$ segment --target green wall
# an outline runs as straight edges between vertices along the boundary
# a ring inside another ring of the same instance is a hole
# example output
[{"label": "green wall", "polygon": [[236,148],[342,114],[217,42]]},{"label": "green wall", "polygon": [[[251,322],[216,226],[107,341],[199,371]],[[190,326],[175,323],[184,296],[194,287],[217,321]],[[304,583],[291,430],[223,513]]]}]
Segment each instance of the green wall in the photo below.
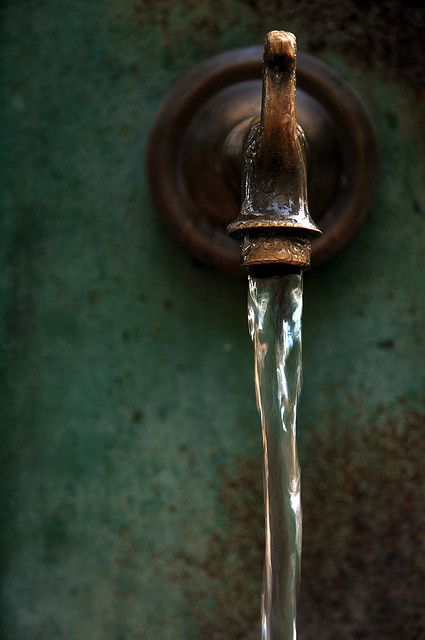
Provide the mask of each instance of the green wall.
[{"label": "green wall", "polygon": [[[373,211],[351,247],[331,262],[306,275],[304,326],[304,383],[299,422],[305,525],[300,624],[302,640],[425,638],[423,587],[425,576],[424,514],[425,484],[425,350],[424,207],[421,118],[414,67],[416,40],[403,45],[412,62],[404,77],[398,77],[400,61],[377,47],[386,28],[397,41],[397,14],[387,13],[388,24],[372,21],[373,11],[360,3],[311,3],[278,5],[240,0],[161,0],[4,0],[1,10],[1,42],[3,119],[0,258],[1,405],[0,490],[1,526],[0,563],[1,640],[258,640],[263,533],[259,422],[254,401],[251,347],[246,326],[246,284],[193,264],[160,229],[148,196],[144,172],[144,148],[155,111],[172,83],[195,63],[216,52],[261,41],[268,28],[296,30],[301,45],[325,59],[357,88],[372,113],[380,144],[380,183]],[[358,43],[361,19],[364,25],[364,48]],[[413,7],[408,15],[411,30],[416,27]]]}]

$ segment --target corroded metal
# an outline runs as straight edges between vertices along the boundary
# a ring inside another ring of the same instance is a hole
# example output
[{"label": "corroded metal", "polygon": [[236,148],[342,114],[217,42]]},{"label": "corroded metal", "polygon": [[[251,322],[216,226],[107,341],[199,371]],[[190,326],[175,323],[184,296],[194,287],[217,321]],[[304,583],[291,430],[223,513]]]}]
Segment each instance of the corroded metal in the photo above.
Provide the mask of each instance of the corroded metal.
[{"label": "corroded metal", "polygon": [[260,121],[254,120],[246,137],[243,154],[242,203],[240,216],[228,226],[229,235],[243,240],[242,266],[253,267],[266,264],[284,264],[306,269],[310,264],[311,238],[321,233],[310,217],[308,209],[306,144],[303,132],[297,124],[295,96],[296,84],[296,40],[292,33],[273,31],[267,35],[264,52],[264,72],[262,105]]},{"label": "corroded metal", "polygon": [[[239,216],[241,205],[241,160],[244,143],[254,118],[259,119],[262,99],[262,49],[256,46],[222,53],[199,64],[177,83],[165,99],[158,113],[150,136],[147,153],[148,180],[153,201],[159,216],[173,238],[196,260],[235,275],[241,275],[239,242],[227,236],[227,226]],[[305,53],[297,53],[297,80],[296,105],[297,120],[304,132],[308,143],[307,163],[308,167],[307,186],[310,212],[315,223],[319,225],[324,235],[312,238],[311,264],[315,266],[336,254],[350,241],[362,223],[375,191],[377,168],[377,153],[375,137],[368,113],[359,97],[343,78],[321,61]]]},{"label": "corroded metal", "polygon": [[[282,233],[277,236],[271,237],[267,234],[267,230],[265,228],[264,231],[259,237],[253,237],[246,233],[241,245],[241,261],[243,266],[252,268],[267,265],[288,265],[304,269],[310,265],[311,247],[311,241],[307,236],[291,237]],[[281,231],[287,231],[283,226]]]}]

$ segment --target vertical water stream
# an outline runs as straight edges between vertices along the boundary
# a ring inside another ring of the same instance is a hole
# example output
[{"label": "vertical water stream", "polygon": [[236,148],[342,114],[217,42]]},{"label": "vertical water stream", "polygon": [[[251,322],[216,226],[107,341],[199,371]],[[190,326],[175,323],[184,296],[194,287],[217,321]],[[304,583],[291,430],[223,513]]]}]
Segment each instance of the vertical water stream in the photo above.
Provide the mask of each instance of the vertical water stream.
[{"label": "vertical water stream", "polygon": [[297,454],[296,437],[296,421],[297,401],[301,384],[301,349],[302,275],[291,274],[264,278],[249,276],[248,318],[250,334],[255,347],[255,377],[257,404],[261,420],[264,455],[265,549],[264,575],[262,601],[262,640],[296,640],[296,603],[300,572],[302,525],[300,494],[300,473]]}]

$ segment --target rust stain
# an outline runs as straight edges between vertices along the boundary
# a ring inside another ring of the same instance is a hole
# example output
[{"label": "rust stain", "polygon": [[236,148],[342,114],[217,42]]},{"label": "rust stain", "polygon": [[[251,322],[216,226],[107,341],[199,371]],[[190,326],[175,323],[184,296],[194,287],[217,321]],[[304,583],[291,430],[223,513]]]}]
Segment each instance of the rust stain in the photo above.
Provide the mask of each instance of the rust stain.
[{"label": "rust stain", "polygon": [[[305,48],[314,53],[320,53],[330,49],[358,59],[372,69],[387,70],[399,80],[405,80],[413,87],[420,89],[425,85],[425,71],[423,63],[423,33],[425,26],[425,13],[419,3],[413,1],[383,0],[377,3],[364,0],[274,0],[205,0],[201,11],[197,0],[160,0],[154,4],[149,0],[134,0],[132,7],[133,20],[142,27],[155,23],[161,30],[166,45],[174,48],[176,40],[186,41],[189,31],[191,46],[202,49],[219,41],[226,29],[236,27],[238,23],[237,7],[248,9],[251,22],[262,37],[265,31],[277,25],[283,25],[287,28],[296,28],[303,37]],[[179,5],[184,11],[184,22],[178,24],[171,9]],[[319,16],[318,20],[312,20],[311,16]]]},{"label": "rust stain", "polygon": [[101,293],[97,291],[93,290],[94,291],[90,291],[88,296],[90,305],[94,305],[97,304],[101,299]]},{"label": "rust stain", "polygon": [[164,309],[166,309],[168,311],[172,311],[174,308],[174,304],[171,299],[167,298],[164,302]]},{"label": "rust stain", "polygon": [[[250,460],[236,463],[235,469],[221,469],[222,483],[220,499],[227,517],[228,525],[225,531],[214,530],[208,538],[208,550],[204,558],[200,560],[185,550],[178,551],[175,557],[180,570],[169,575],[169,580],[180,581],[188,603],[188,614],[197,620],[201,637],[211,640],[256,640],[260,637],[259,616],[263,553],[263,522],[261,469],[259,460]],[[200,590],[199,584],[204,585]]]},{"label": "rust stain", "polygon": [[[303,444],[309,453],[303,461],[304,549],[299,623],[300,635],[304,640],[373,640],[423,640],[425,636],[425,612],[423,604],[423,586],[425,582],[425,464],[425,404],[416,409],[400,400],[399,409],[381,425],[378,419],[369,424],[358,416],[348,425],[330,416],[327,430],[304,432]],[[197,619],[202,637],[212,640],[256,640],[260,637],[259,620],[263,554],[263,513],[260,460],[239,460],[222,471],[222,487],[220,496],[227,522],[225,530],[216,530],[210,535],[207,553],[201,561],[184,551],[178,553],[176,559],[180,568],[169,579],[181,582],[188,604],[188,612]],[[196,582],[204,584],[202,590],[193,586]]]},{"label": "rust stain", "polygon": [[304,550],[301,608],[301,636],[306,639],[319,637],[324,640],[357,638],[379,640],[402,638],[406,640],[422,640],[425,636],[425,616],[423,589],[425,578],[425,511],[423,507],[425,499],[425,408],[408,408],[401,400],[399,410],[382,426],[362,424],[361,418],[343,429],[337,420],[331,423],[327,436],[313,434],[309,446],[312,453],[303,466]]}]

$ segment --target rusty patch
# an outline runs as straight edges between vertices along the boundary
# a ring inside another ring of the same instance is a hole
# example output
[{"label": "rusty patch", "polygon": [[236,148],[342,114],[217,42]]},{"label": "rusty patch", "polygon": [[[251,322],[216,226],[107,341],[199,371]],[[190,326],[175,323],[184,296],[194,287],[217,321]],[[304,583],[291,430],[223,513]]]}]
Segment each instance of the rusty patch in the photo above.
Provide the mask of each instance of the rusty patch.
[{"label": "rusty patch", "polygon": [[164,302],[164,309],[166,309],[168,311],[172,311],[174,308],[174,304],[171,299],[167,298]]},{"label": "rusty patch", "polygon": [[94,305],[97,304],[101,299],[101,293],[97,291],[93,290],[94,291],[90,291],[88,296],[90,305]]},{"label": "rusty patch", "polygon": [[303,465],[304,549],[301,609],[301,634],[303,638],[382,640],[401,638],[405,640],[422,640],[425,636],[425,614],[423,594],[425,579],[425,511],[423,506],[425,502],[425,410],[405,407],[380,426],[362,424],[360,420],[343,430],[336,420],[331,423],[326,440],[322,435],[313,434],[308,446],[312,453]]},{"label": "rusty patch", "polygon": [[[177,554],[177,558],[181,563],[179,574],[189,606],[188,613],[197,619],[200,630],[200,637],[212,640],[257,640],[260,636],[259,617],[263,554],[263,520],[261,468],[258,460],[250,460],[237,464],[235,468],[222,470],[222,487],[220,496],[227,518],[228,526],[225,531],[213,531],[209,538],[207,554],[201,562],[184,551]],[[201,573],[205,589],[193,588],[192,577]]]},{"label": "rusty patch", "polygon": [[[164,44],[174,48],[181,41],[185,47],[189,34],[191,46],[203,51],[206,45],[210,47],[219,42],[226,30],[238,27],[240,9],[245,5],[249,11],[249,22],[261,36],[271,27],[295,29],[302,35],[304,48],[318,54],[330,49],[358,59],[372,69],[388,70],[399,80],[407,80],[413,87],[420,88],[425,84],[425,71],[423,63],[423,34],[425,26],[425,14],[421,3],[415,1],[383,0],[376,2],[362,0],[208,0],[200,6],[198,0],[160,0],[153,5],[151,0],[133,0],[133,19],[141,26],[156,24],[164,36]],[[185,17],[181,23],[176,21],[176,12],[171,11],[173,7],[181,7]]]},{"label": "rusty patch", "polygon": [[[414,409],[401,402],[399,411],[379,427],[379,416],[368,425],[359,417],[346,426],[330,416],[327,430],[303,432],[303,450],[310,452],[303,461],[304,552],[299,628],[303,640],[369,640],[422,640],[425,636],[425,611],[423,605],[423,586],[425,582],[425,465],[425,408]],[[188,601],[188,612],[198,620],[202,637],[212,640],[257,640],[258,636],[263,554],[263,516],[260,460],[244,460],[224,470],[221,497],[228,527],[211,535],[206,556],[201,563],[185,551],[177,554],[182,568],[174,578],[181,581]],[[192,588],[194,576],[199,581],[200,572],[203,591]]]}]

